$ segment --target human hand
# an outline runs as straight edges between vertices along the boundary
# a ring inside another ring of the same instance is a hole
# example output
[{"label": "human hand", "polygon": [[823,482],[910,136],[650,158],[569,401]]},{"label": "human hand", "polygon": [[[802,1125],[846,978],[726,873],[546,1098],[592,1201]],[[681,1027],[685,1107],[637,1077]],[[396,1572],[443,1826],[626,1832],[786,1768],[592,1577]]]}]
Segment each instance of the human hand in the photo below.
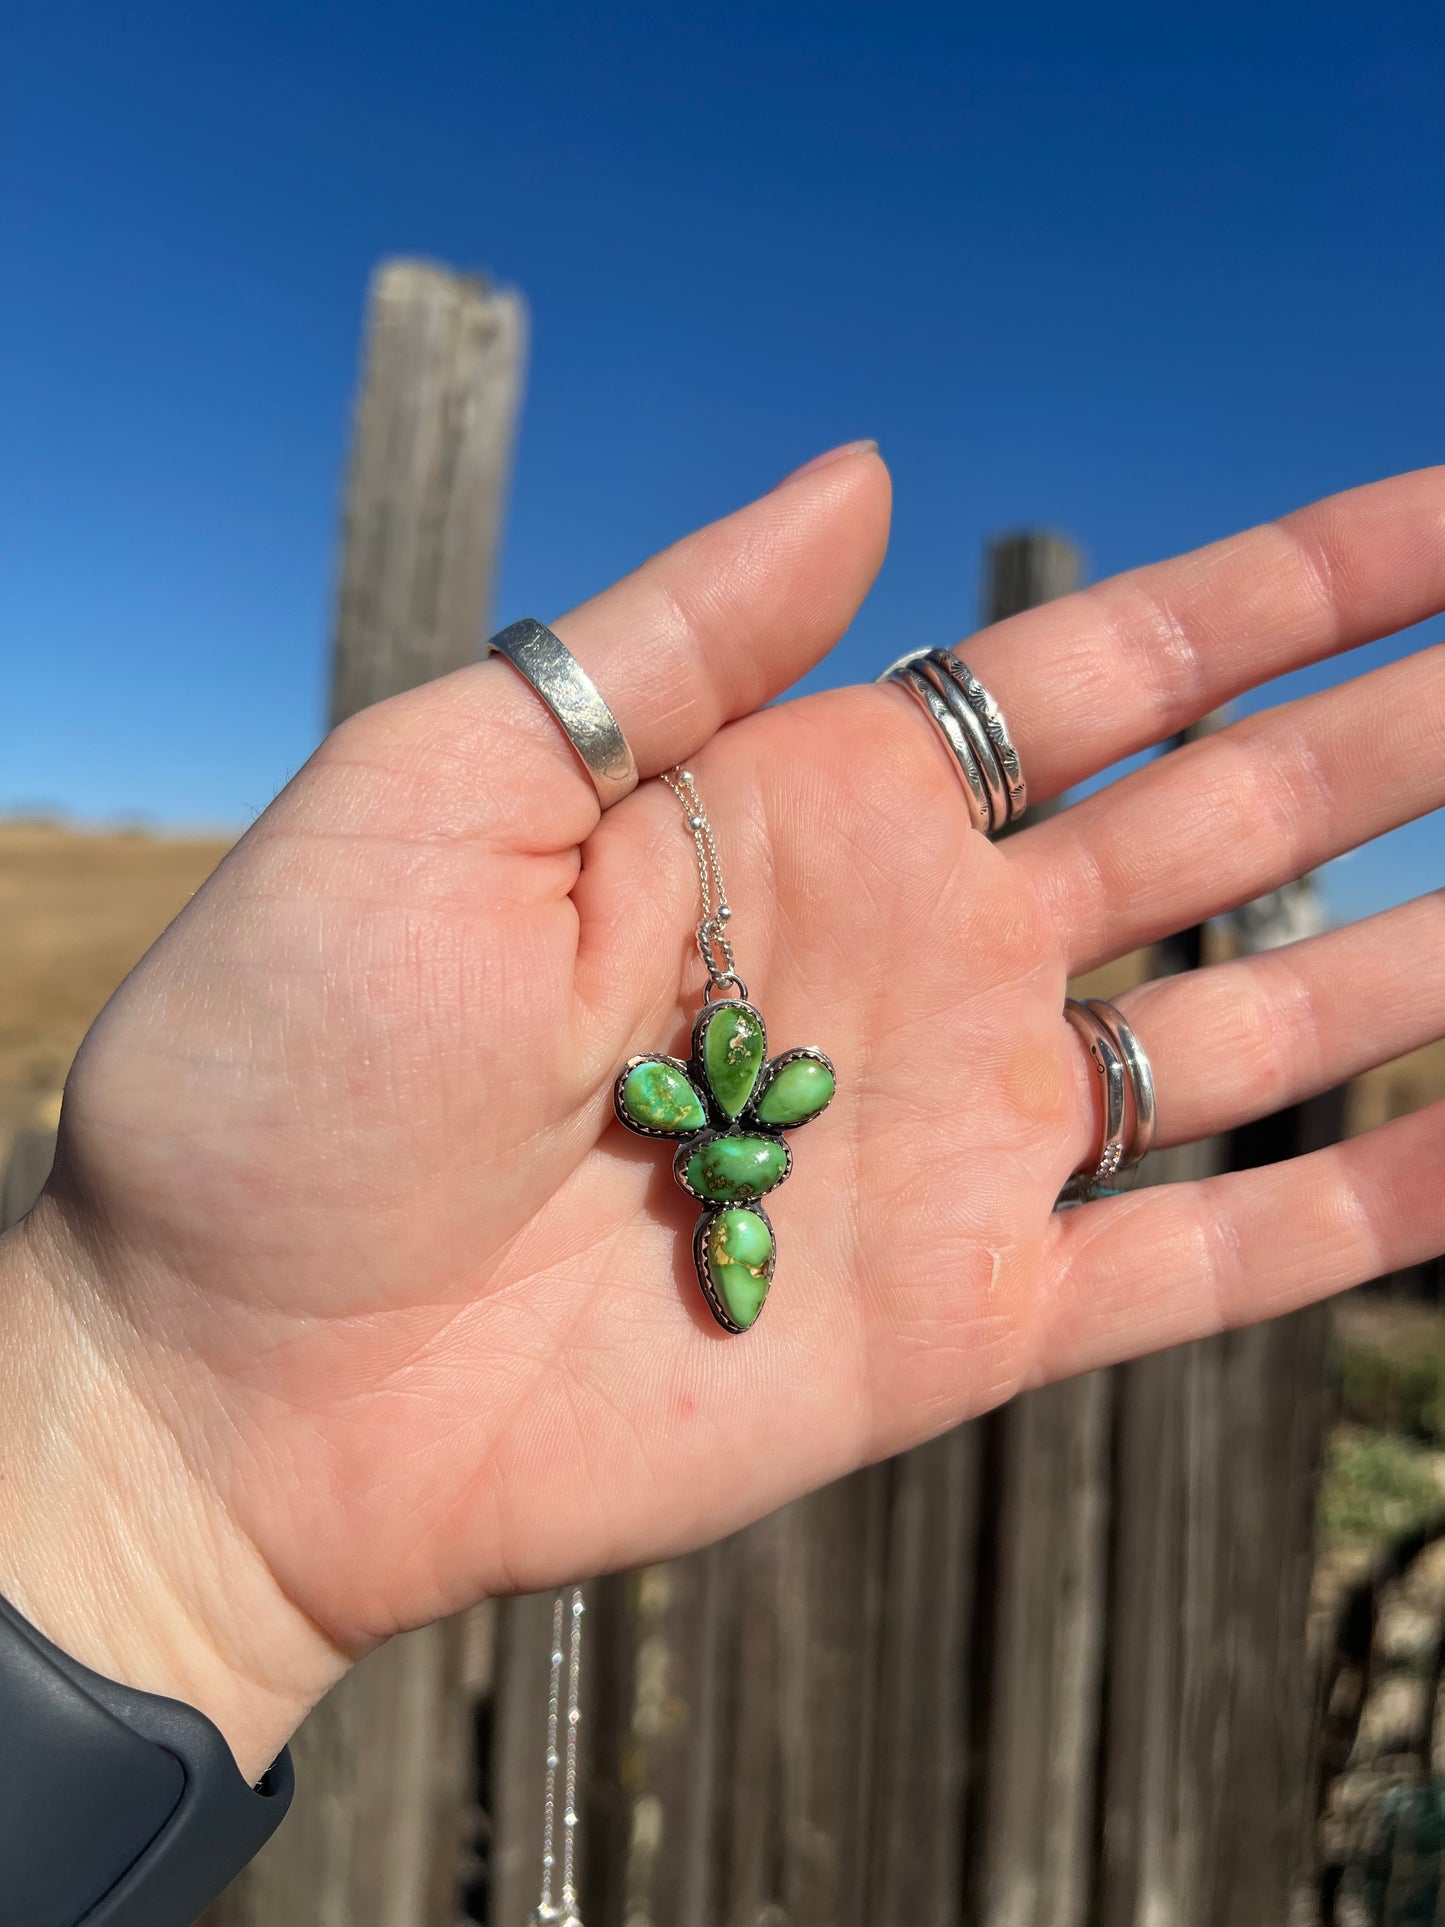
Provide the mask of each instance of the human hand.
[{"label": "human hand", "polygon": [[[780,1268],[762,1321],[740,1341],[721,1336],[698,1296],[689,1247],[695,1208],[672,1185],[667,1158],[611,1121],[612,1077],[630,1053],[684,1047],[700,992],[692,847],[671,794],[650,782],[608,813],[534,692],[497,659],[367,711],[330,736],[113,999],[82,1050],[67,1091],[57,1174],[35,1214],[5,1244],[11,1509],[0,1529],[0,1587],[78,1658],[211,1711],[248,1768],[263,1766],[308,1706],[368,1644],[487,1594],[667,1554],[712,1538],[867,1459],[903,1448],[1035,1383],[1288,1308],[1445,1246],[1441,1107],[1302,1161],[1051,1214],[1056,1192],[1090,1148],[1096,1099],[1086,1058],[1061,1013],[1067,977],[1239,902],[1445,800],[1445,657],[1438,648],[1219,733],[995,847],[969,829],[956,775],[925,717],[895,688],[850,688],[758,711],[836,641],[870,583],[886,541],[887,473],[867,451],[816,468],[669,552],[556,626],[615,708],[645,777],[686,759],[720,836],[741,966],[777,1045],[818,1044],[838,1065],[839,1096],[798,1142],[795,1175],[772,1203]],[[1369,487],[1180,561],[1120,578],[971,638],[964,653],[1006,712],[1036,799],[1049,796],[1281,671],[1417,620],[1445,602],[1445,470]],[[1305,945],[1146,988],[1123,1001],[1156,1066],[1162,1143],[1199,1136],[1276,1108],[1441,1032],[1440,896]]]}]

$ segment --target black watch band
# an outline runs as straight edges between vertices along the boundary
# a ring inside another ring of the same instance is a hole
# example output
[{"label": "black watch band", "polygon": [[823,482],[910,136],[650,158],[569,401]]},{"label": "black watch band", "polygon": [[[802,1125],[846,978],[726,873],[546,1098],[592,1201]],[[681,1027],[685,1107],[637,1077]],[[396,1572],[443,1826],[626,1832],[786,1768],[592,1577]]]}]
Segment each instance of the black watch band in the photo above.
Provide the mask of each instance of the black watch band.
[{"label": "black watch band", "polygon": [[289,1753],[284,1750],[257,1789],[247,1786],[221,1733],[201,1712],[178,1702],[129,1689],[96,1674],[64,1654],[0,1597],[0,1927],[188,1927],[271,1835],[285,1814],[295,1786]]}]

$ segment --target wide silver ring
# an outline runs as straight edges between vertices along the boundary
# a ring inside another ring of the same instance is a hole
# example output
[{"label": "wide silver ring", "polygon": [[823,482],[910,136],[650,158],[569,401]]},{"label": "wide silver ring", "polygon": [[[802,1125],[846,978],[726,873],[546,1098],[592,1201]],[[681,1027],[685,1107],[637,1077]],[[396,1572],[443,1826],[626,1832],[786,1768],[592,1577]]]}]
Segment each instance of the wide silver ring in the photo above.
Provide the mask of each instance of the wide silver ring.
[{"label": "wide silver ring", "polygon": [[501,654],[523,676],[554,715],[591,778],[604,810],[635,790],[639,779],[635,760],[615,716],[586,671],[557,636],[542,623],[526,617],[488,639],[482,654]]},{"label": "wide silver ring", "polygon": [[1074,1173],[1060,1195],[1059,1204],[1082,1203],[1128,1190],[1152,1144],[1156,1127],[1155,1082],[1146,1052],[1124,1016],[1113,1004],[1095,998],[1084,1002],[1068,998],[1063,1015],[1083,1040],[1101,1084],[1101,1116],[1098,1143],[1089,1160]]},{"label": "wide silver ring", "polygon": [[1018,755],[1001,711],[987,689],[952,650],[943,649],[909,651],[886,668],[876,681],[893,682],[909,691],[938,728],[957,765],[974,827],[992,836],[1022,817],[1027,806],[1027,788]]}]

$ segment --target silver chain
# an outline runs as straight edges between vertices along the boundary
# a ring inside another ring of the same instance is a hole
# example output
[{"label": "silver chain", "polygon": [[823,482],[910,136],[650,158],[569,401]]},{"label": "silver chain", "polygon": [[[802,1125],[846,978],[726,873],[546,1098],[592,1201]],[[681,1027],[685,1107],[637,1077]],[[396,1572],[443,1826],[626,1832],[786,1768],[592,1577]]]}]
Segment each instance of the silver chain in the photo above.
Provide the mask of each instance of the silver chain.
[{"label": "silver chain", "polygon": [[[575,1886],[575,1838],[578,1824],[577,1797],[582,1618],[585,1608],[581,1587],[558,1593],[553,1603],[548,1712],[540,1903],[531,1916],[531,1927],[582,1927]],[[562,1836],[559,1898],[554,1901],[554,1873],[557,1867],[556,1834],[559,1770],[562,1775]],[[562,1678],[564,1662],[567,1670],[566,1731],[562,1732]],[[563,1649],[564,1623],[570,1617],[570,1636],[566,1653]]]},{"label": "silver chain", "polygon": [[[531,1916],[531,1927],[583,1927],[578,1909],[575,1875],[582,1616],[586,1608],[580,1587],[556,1594],[552,1619],[540,1903]],[[697,947],[708,974],[709,993],[731,990],[745,1000],[748,988],[738,974],[727,928],[731,915],[714,832],[690,771],[680,766],[664,774],[663,780],[682,804],[695,845],[701,898],[701,918],[696,931]],[[557,1832],[559,1772],[562,1789],[560,1887],[554,1882],[558,1869]],[[567,1678],[565,1736],[563,1731],[562,1682],[564,1664]],[[570,1618],[570,1639],[564,1653],[564,1627]]]},{"label": "silver chain", "polygon": [[714,832],[690,771],[680,766],[664,773],[662,779],[681,802],[694,841],[700,886],[701,918],[696,931],[696,944],[708,975],[710,999],[714,993],[732,990],[742,999],[747,999],[747,987],[736,971],[733,949],[726,929],[733,914],[728,902]]}]

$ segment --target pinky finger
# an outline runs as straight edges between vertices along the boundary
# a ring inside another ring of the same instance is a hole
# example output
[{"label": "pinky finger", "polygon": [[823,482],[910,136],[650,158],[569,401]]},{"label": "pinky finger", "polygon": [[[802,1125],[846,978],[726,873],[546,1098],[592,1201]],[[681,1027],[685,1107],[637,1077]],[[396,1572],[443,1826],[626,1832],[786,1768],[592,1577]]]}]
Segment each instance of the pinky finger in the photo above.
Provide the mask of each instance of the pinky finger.
[{"label": "pinky finger", "polygon": [[1040,1381],[1056,1379],[1279,1315],[1391,1271],[1428,1260],[1445,1250],[1445,1100],[1351,1140],[1275,1165],[1147,1190],[1059,1214],[1051,1230],[1054,1289],[1041,1311],[1035,1359]]}]

